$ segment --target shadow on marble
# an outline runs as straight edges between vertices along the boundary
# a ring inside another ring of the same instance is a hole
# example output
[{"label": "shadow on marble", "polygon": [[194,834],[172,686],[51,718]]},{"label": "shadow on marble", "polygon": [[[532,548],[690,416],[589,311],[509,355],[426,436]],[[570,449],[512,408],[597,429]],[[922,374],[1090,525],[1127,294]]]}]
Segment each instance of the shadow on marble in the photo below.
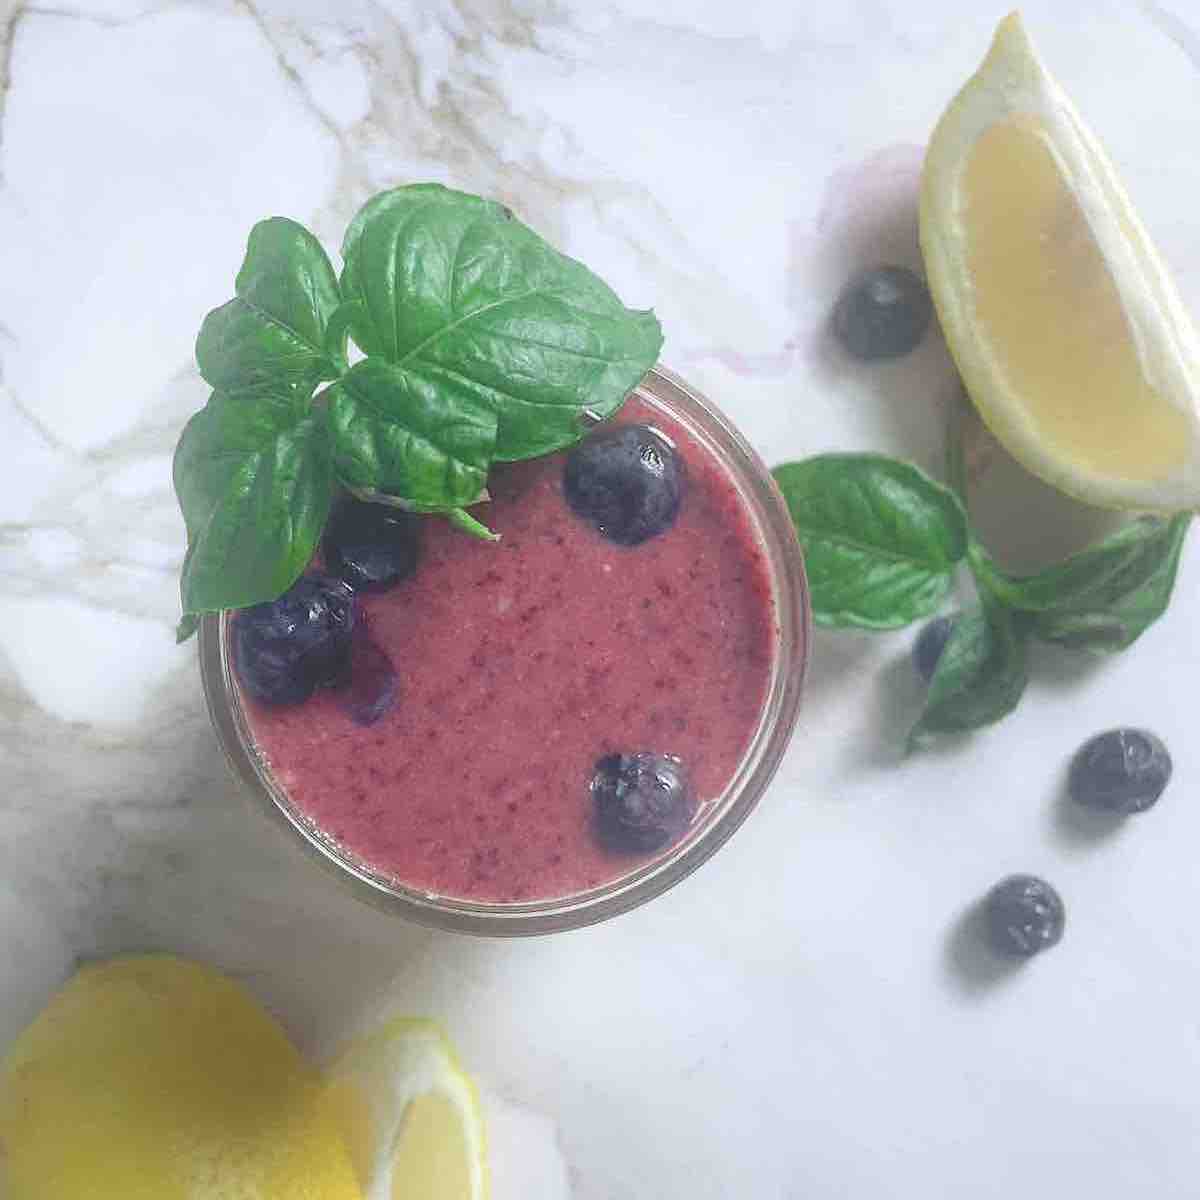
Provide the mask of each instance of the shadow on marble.
[{"label": "shadow on marble", "polygon": [[861,681],[861,672],[872,669],[863,664],[877,647],[874,634],[851,630],[833,630],[814,628],[812,636],[811,656],[807,668],[804,683],[804,706],[818,705],[824,700],[855,688]]},{"label": "shadow on marble", "polygon": [[0,1056],[8,1045],[35,1016],[53,990],[57,988],[69,973],[72,963],[70,948],[58,929],[36,902],[22,892],[12,877],[7,874],[0,884],[0,960],[7,965],[0,975]]},{"label": "shadow on marble", "polygon": [[1069,762],[1060,769],[1049,810],[1049,828],[1053,840],[1064,849],[1086,851],[1110,840],[1123,828],[1128,818],[1087,807],[1071,799],[1068,785]]},{"label": "shadow on marble", "polygon": [[920,710],[923,690],[906,650],[881,664],[878,633],[852,630],[817,630],[814,635],[813,652],[806,683],[801,721],[826,707],[832,707],[868,687],[868,703],[855,715],[853,724],[838,735],[841,743],[832,753],[849,768],[894,766],[905,758],[907,735]]},{"label": "shadow on marble", "polygon": [[961,912],[948,930],[944,943],[943,962],[945,977],[952,989],[966,1000],[977,1000],[1013,980],[1022,966],[1021,961],[1001,957],[988,946],[984,898],[979,898]]},{"label": "shadow on marble", "polygon": [[1031,683],[1050,691],[1068,692],[1090,684],[1104,671],[1111,661],[1109,656],[1078,650],[1073,650],[1047,643],[1032,641],[1030,645],[1029,664]]},{"label": "shadow on marble", "polygon": [[818,377],[834,387],[853,381],[853,396],[846,396],[846,404],[853,407],[855,419],[875,432],[871,444],[860,448],[915,462],[938,479],[944,479],[946,415],[960,387],[939,330],[931,329],[922,345],[905,359],[879,364],[854,362],[834,338],[827,323],[814,338],[809,352]]},{"label": "shadow on marble", "polygon": [[908,756],[907,738],[921,711],[924,702],[925,686],[914,668],[910,652],[906,651],[893,657],[877,673],[871,697],[869,722],[866,727],[869,735],[858,749],[858,758],[874,766],[889,767],[899,764]]},{"label": "shadow on marble", "polygon": [[976,535],[1002,568],[1018,575],[1035,573],[1048,568],[1115,532],[1128,518],[1126,514],[1083,504],[1048,484],[1021,466],[988,430],[977,410],[971,406],[964,393],[951,411],[951,433],[961,453],[967,502]]},{"label": "shadow on marble", "polygon": [[914,668],[910,651],[906,649],[893,657],[876,671],[870,696],[867,719],[861,727],[861,735],[847,743],[845,762],[846,767],[895,768],[916,755],[922,758],[957,757],[969,746],[973,733],[944,734],[925,742],[916,750],[909,750],[908,738],[921,713],[926,695],[926,687]]},{"label": "shadow on marble", "polygon": [[[910,730],[921,714],[927,689],[914,668],[908,647],[881,665],[869,661],[873,634],[851,633],[818,633],[806,700],[819,706],[821,699],[861,681],[853,678],[857,671],[871,672],[866,719],[846,740],[844,764],[848,767],[895,767],[909,756],[907,742]],[[1066,694],[1090,684],[1106,664],[1103,657],[1040,643],[1029,644],[1029,668],[1031,688],[1050,693],[1051,704],[1066,703]],[[972,739],[986,733],[986,729],[958,734],[943,734],[921,746],[921,756],[955,757]],[[1078,831],[1091,830],[1093,838],[1102,836],[1100,823],[1089,823],[1085,813],[1076,823]],[[1070,817],[1063,817],[1064,828]]]},{"label": "shadow on marble", "polygon": [[[0,731],[5,749],[22,744],[15,775],[29,792],[21,803],[0,802],[0,875],[12,899],[0,905],[0,946],[61,946],[18,989],[0,988],[0,1015],[24,1021],[79,962],[129,952],[162,951],[203,959],[245,983],[306,1048],[342,1029],[355,1028],[397,977],[426,954],[436,934],[369,907],[342,889],[252,804],[233,780],[205,714],[194,669],[177,670],[156,694],[144,727],[120,737],[65,724],[28,705]],[[475,951],[469,941],[456,949],[459,958],[469,960]]]},{"label": "shadow on marble", "polygon": [[307,1048],[334,1029],[355,1028],[396,976],[426,951],[433,937],[429,931],[363,905],[317,867],[271,823],[247,808],[246,800],[232,783],[217,781],[215,787],[196,802],[207,815],[183,828],[128,839],[121,858],[122,881],[109,888],[102,915],[90,933],[93,950],[102,954],[154,949],[204,958],[244,983],[287,1027],[299,1044]]},{"label": "shadow on marble", "polygon": [[856,420],[875,431],[878,451],[915,461],[940,477],[943,473],[946,412],[961,386],[935,319],[914,352],[893,360],[865,364],[850,357],[832,333],[832,312],[835,300],[847,281],[866,269],[887,263],[924,273],[918,239],[918,199],[923,147],[901,144],[882,148],[858,162],[839,167],[829,178],[814,233],[798,237],[794,252],[794,278],[829,295],[826,317],[800,345],[818,378],[841,394]]}]

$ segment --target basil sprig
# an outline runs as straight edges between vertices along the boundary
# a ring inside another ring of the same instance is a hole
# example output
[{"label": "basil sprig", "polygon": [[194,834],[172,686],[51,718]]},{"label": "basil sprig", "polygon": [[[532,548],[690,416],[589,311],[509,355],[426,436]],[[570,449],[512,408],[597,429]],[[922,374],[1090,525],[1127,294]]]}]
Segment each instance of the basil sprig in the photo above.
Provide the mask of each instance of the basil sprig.
[{"label": "basil sprig", "polygon": [[1184,541],[1191,521],[1190,512],[1168,518],[1148,516],[1136,518],[1100,542],[1033,576],[1013,576],[1000,571],[978,545],[971,550],[972,567],[977,580],[998,602],[1028,617],[1031,631],[1039,640],[1100,652],[1126,649],[1167,610],[1173,590]]},{"label": "basil sprig", "polygon": [[931,679],[924,709],[913,729],[909,744],[918,744],[931,735],[975,729],[997,721],[1017,707],[1027,681],[1027,642],[1032,639],[1100,653],[1126,649],[1165,612],[1171,597],[1191,514],[1137,517],[1105,539],[1034,575],[1015,576],[1000,569],[973,534],[967,513],[956,495],[910,464],[873,454],[830,454],[776,467],[774,474],[790,510],[805,556],[814,620],[824,626],[892,630],[934,614],[951,590],[958,566],[967,564],[981,598],[977,607],[956,616],[952,632]]},{"label": "basil sprig", "polygon": [[[485,499],[490,464],[536,457],[571,445],[585,432],[584,414],[609,418],[658,358],[663,336],[653,312],[628,310],[610,288],[581,264],[559,253],[499,204],[432,184],[396,188],[372,198],[353,219],[344,238],[340,279],[317,239],[297,222],[276,216],[253,227],[232,300],[206,316],[195,346],[200,372],[214,390],[206,406],[185,427],[174,458],[174,483],[189,535],[181,579],[181,640],[195,631],[197,614],[272,600],[293,583],[315,552],[338,484],[415,511],[443,514],[469,534],[492,537],[485,524],[465,510]],[[350,367],[348,339],[366,356]]]}]

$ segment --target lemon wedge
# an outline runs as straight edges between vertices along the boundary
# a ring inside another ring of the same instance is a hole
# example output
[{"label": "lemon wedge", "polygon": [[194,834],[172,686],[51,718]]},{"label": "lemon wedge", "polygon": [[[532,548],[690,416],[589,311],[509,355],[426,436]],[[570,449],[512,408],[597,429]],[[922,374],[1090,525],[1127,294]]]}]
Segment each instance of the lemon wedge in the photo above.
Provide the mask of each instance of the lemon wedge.
[{"label": "lemon wedge", "polygon": [[0,1071],[0,1194],[15,1200],[350,1200],[361,1200],[361,1193],[326,1091],[275,1021],[239,986],[211,968],[171,956],[122,957],[82,968],[13,1044]]},{"label": "lemon wedge", "polygon": [[927,276],[946,338],[972,400],[999,441],[1030,471],[1081,501],[1112,508],[1176,511],[1200,506],[1200,344],[1179,296],[1102,148],[1038,58],[1015,12],[999,25],[986,60],[945,111],[933,134],[922,170],[920,235]]},{"label": "lemon wedge", "polygon": [[370,1200],[484,1200],[488,1194],[485,1130],[476,1089],[459,1065],[445,1035],[434,1022],[406,1018],[393,1020],[349,1047],[327,1072],[327,1091],[339,1116],[363,1193]]}]

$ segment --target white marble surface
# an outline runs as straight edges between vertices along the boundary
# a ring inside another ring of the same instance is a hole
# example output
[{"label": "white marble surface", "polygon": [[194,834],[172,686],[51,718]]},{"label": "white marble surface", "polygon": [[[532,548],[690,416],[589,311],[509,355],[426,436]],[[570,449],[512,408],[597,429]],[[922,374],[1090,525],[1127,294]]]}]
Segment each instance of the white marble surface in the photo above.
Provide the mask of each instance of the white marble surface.
[{"label": "white marble surface", "polygon": [[[894,748],[915,698],[905,638],[820,634],[803,723],[776,784],[747,827],[700,873],[646,909],[592,930],[516,945],[430,935],[359,907],[241,807],[204,716],[193,648],[172,645],[183,531],[170,489],[169,456],[185,416],[205,399],[190,352],[201,314],[227,297],[250,223],[272,212],[304,219],[332,246],[348,214],[377,187],[430,178],[499,197],[665,322],[665,360],[718,400],[773,462],[829,448],[878,448],[936,466],[953,377],[936,338],[905,362],[866,372],[830,352],[821,324],[848,269],[881,258],[914,262],[913,183],[934,117],[979,59],[1002,8],[979,0],[875,0],[809,5],[787,0],[62,0],[0,3],[0,80],[6,72],[0,163],[0,1039],[7,1041],[78,957],[153,946],[205,957],[247,981],[315,1053],[384,1008],[429,1013],[446,1022],[492,1099],[497,1197],[875,1200],[879,1197],[1195,1197],[1200,1177],[1200,965],[1194,916],[1200,909],[1200,749],[1193,731],[1200,659],[1200,549],[1189,547],[1174,609],[1128,656],[1093,666],[1041,653],[1028,698],[1014,718],[976,739],[901,763]],[[1200,310],[1200,20],[1189,1],[1043,0],[1024,9],[1033,36],[1115,158],[1190,302]],[[1178,778],[1157,811],[1109,835],[1078,825],[1060,803],[1064,761],[1085,735],[1116,722],[1147,722],[1173,746]],[[1018,868],[1047,874],[1065,893],[1071,920],[1062,947],[1019,973],[995,976],[960,931],[961,912],[998,876]]]}]

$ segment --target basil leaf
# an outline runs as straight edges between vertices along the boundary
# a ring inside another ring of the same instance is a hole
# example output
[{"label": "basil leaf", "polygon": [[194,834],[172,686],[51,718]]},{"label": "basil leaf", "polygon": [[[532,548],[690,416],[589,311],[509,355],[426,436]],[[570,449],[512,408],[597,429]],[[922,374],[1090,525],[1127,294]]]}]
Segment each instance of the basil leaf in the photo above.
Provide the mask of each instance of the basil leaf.
[{"label": "basil leaf", "polygon": [[191,638],[198,630],[200,622],[199,615],[195,613],[184,613],[176,626],[176,643],[180,644]]},{"label": "basil leaf", "polygon": [[996,722],[1016,707],[1028,681],[1025,638],[1012,614],[997,606],[986,606],[958,616],[930,683],[924,709],[909,738],[910,748],[930,734],[967,731]]},{"label": "basil leaf", "polygon": [[438,511],[474,504],[482,498],[497,433],[496,412],[480,401],[463,395],[451,396],[431,381],[388,362],[368,357],[358,363],[325,392],[337,476],[351,488],[393,493],[414,507]]},{"label": "basil leaf", "polygon": [[500,536],[465,510],[461,508],[454,508],[446,511],[445,515],[453,526],[463,532],[480,540],[495,542],[500,541]]},{"label": "basil leaf", "polygon": [[790,510],[804,553],[814,618],[821,625],[892,629],[934,613],[951,587],[955,567],[966,552],[968,535],[965,514],[953,494],[912,465],[877,455],[829,454],[777,467],[773,472]]},{"label": "basil leaf", "polygon": [[187,614],[244,606],[275,599],[293,583],[312,557],[329,510],[334,486],[323,419],[292,393],[233,396],[214,391],[205,408],[191,418],[183,432],[174,459],[174,484],[188,531],[188,547],[180,581],[185,618],[179,632],[188,634]]},{"label": "basil leaf", "polygon": [[972,566],[982,587],[1008,607],[1033,614],[1032,631],[1039,639],[1073,647],[1105,652],[1125,649],[1164,613],[1169,604],[1191,515],[1181,514],[1172,518],[1145,517],[1134,520],[1106,539],[1033,576],[1016,577],[1003,573],[985,556],[972,549]]},{"label": "basil leaf", "polygon": [[654,313],[627,310],[610,288],[579,262],[560,254],[498,204],[435,185],[414,185],[382,193],[368,202],[351,223],[343,244],[342,292],[350,307],[350,334],[366,355],[386,358],[410,379],[409,388],[457,405],[487,405],[499,419],[493,456],[502,461],[535,457],[574,443],[586,432],[582,417],[586,410],[602,418],[612,415],[656,360],[663,341]]},{"label": "basil leaf", "polygon": [[302,226],[292,220],[276,217],[258,223],[250,234],[246,255],[236,280],[236,298],[207,314],[196,341],[196,357],[202,375],[215,389],[230,392],[288,385],[309,393],[318,381],[337,376],[336,348],[331,354],[326,345],[327,324],[340,301],[336,275],[319,241]]}]

